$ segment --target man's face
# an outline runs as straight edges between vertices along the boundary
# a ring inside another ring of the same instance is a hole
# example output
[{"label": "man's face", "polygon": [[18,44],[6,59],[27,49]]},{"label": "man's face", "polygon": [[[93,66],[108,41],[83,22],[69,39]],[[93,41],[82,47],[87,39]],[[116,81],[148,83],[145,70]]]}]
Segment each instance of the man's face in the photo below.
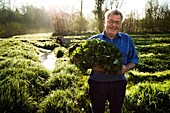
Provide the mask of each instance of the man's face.
[{"label": "man's face", "polygon": [[114,14],[110,15],[109,16],[107,20],[105,20],[105,27],[106,33],[109,37],[110,38],[114,38],[114,36],[116,36],[119,31],[121,27],[121,20],[122,22],[121,17],[120,15],[112,15]]}]

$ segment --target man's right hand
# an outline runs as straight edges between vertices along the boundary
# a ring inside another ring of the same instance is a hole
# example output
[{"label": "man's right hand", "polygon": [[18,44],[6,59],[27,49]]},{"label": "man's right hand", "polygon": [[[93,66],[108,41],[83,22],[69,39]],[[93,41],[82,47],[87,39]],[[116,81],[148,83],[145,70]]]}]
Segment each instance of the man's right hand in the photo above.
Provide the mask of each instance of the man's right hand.
[{"label": "man's right hand", "polygon": [[69,57],[75,49],[81,45],[77,44],[74,44],[73,46],[69,47]]},{"label": "man's right hand", "polygon": [[94,66],[93,65],[92,70],[102,72],[103,72],[105,71],[98,66]]}]

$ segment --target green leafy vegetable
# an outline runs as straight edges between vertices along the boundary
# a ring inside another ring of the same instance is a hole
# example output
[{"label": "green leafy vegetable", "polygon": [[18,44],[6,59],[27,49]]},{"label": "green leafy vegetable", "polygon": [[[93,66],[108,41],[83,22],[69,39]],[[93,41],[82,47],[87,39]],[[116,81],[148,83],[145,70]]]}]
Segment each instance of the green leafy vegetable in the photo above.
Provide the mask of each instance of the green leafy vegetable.
[{"label": "green leafy vegetable", "polygon": [[122,67],[122,54],[116,46],[111,43],[108,43],[102,40],[96,39],[92,39],[84,42],[71,53],[70,58],[73,60],[77,67],[83,70],[86,70],[93,67],[94,66],[98,66],[105,71],[105,72],[112,73],[115,75],[119,75],[120,72]]}]

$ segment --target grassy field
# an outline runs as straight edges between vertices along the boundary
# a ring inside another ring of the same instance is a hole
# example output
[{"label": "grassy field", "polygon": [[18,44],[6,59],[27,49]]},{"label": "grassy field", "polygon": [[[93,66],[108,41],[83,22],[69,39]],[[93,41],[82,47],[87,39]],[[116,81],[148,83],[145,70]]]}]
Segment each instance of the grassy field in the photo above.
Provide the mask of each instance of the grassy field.
[{"label": "grassy field", "polygon": [[[0,113],[16,113],[20,112],[33,113],[76,113],[74,112],[83,113],[88,113],[91,111],[90,107],[90,103],[88,93],[88,86],[87,82],[88,78],[89,70],[86,72],[81,72],[75,65],[70,62],[68,55],[68,48],[72,45],[76,43],[81,43],[91,36],[67,36],[64,38],[70,38],[71,42],[70,44],[65,44],[61,45],[57,43],[51,33],[48,34],[38,34],[24,35],[16,36],[5,39],[0,40],[0,101]],[[139,64],[136,69],[128,72],[126,76],[128,81],[126,96],[123,108],[123,113],[166,113],[170,112],[170,48],[170,34],[153,34],[151,35],[147,34],[147,36],[137,35],[131,35],[135,43],[140,60]],[[55,69],[51,71],[45,68],[42,64],[39,58],[40,52],[38,48],[48,49],[54,51],[56,57],[58,57],[55,63]]]}]

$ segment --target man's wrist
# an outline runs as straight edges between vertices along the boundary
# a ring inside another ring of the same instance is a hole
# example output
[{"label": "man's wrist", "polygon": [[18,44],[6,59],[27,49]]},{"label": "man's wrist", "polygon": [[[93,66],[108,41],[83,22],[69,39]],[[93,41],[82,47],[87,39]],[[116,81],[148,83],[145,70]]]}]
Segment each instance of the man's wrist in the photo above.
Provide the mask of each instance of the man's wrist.
[{"label": "man's wrist", "polygon": [[125,67],[125,72],[129,72],[127,71],[134,69],[136,66],[136,64],[134,63],[128,63]]}]

